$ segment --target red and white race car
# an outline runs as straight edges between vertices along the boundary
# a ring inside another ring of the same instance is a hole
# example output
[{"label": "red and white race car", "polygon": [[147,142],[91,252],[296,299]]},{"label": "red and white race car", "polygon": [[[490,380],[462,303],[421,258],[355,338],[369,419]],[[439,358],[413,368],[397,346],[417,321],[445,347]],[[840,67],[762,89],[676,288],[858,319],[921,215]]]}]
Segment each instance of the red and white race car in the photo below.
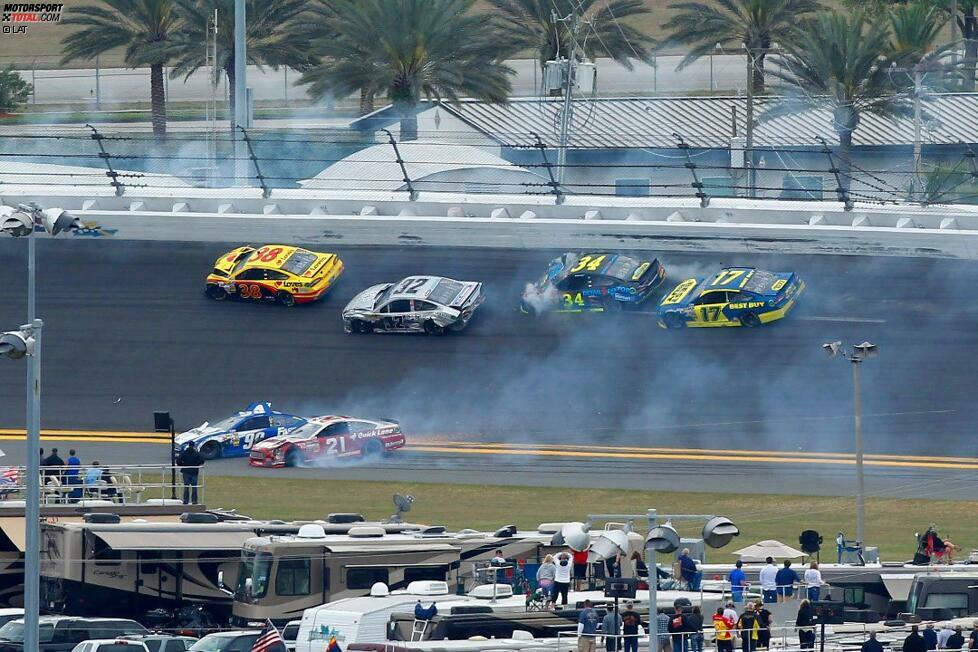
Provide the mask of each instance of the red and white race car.
[{"label": "red and white race car", "polygon": [[259,467],[274,467],[297,466],[320,458],[361,456],[372,457],[403,447],[406,440],[397,422],[328,415],[308,419],[307,423],[288,434],[262,441],[252,446],[248,465]]}]

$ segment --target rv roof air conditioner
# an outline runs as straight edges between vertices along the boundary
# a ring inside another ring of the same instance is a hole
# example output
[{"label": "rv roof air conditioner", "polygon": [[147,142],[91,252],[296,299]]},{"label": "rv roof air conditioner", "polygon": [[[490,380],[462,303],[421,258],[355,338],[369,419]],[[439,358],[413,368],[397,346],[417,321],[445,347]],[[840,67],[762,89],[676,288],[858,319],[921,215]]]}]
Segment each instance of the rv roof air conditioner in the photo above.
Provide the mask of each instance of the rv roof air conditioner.
[{"label": "rv roof air conditioner", "polygon": [[219,523],[220,519],[217,515],[208,513],[182,513],[179,520],[183,523],[206,524],[212,524]]},{"label": "rv roof air conditioner", "polygon": [[418,581],[413,581],[408,584],[406,592],[412,595],[430,596],[441,595],[449,595],[449,588],[447,582],[443,581],[420,580]]},{"label": "rv roof air conditioner", "polygon": [[390,595],[390,591],[388,587],[384,582],[378,582],[373,584],[370,590],[370,597],[386,597]]},{"label": "rv roof air conditioner", "polygon": [[87,513],[82,516],[85,523],[98,524],[117,524],[121,522],[121,518],[118,514],[110,513]]},{"label": "rv roof air conditioner", "polygon": [[332,513],[327,516],[327,522],[331,524],[344,524],[361,522],[365,522],[365,517],[359,513]]},{"label": "rv roof air conditioner", "polygon": [[429,526],[420,530],[420,535],[423,537],[437,537],[444,536],[448,529],[444,526]]},{"label": "rv roof air conditioner", "polygon": [[348,534],[350,537],[363,538],[377,538],[385,536],[385,528],[378,526],[355,526],[350,528]]},{"label": "rv roof air conditioner", "polygon": [[507,538],[515,536],[517,533],[517,529],[516,525],[510,524],[502,527],[495,531],[494,537],[501,538]]},{"label": "rv roof air conditioner", "polygon": [[301,525],[296,536],[298,539],[321,539],[327,537],[324,529],[321,525],[313,523]]},{"label": "rv roof air conditioner", "polygon": [[495,592],[493,589],[493,584],[484,584],[474,588],[466,595],[478,599],[500,599],[512,597],[513,593],[512,585],[506,584],[495,584]]}]

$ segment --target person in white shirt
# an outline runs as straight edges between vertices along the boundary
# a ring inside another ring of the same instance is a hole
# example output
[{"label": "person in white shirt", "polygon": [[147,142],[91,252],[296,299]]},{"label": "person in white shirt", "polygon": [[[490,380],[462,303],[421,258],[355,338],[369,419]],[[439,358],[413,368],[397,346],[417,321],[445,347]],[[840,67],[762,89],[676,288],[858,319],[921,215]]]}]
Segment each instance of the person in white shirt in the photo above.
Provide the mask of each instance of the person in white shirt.
[{"label": "person in white shirt", "polygon": [[813,561],[805,572],[804,576],[804,580],[807,590],[807,596],[810,602],[814,602],[818,601],[821,587],[824,585],[821,574],[818,568],[818,563]]},{"label": "person in white shirt", "polygon": [[555,560],[556,570],[554,580],[554,603],[556,606],[557,597],[561,597],[563,606],[568,605],[568,593],[571,581],[572,565],[572,557],[566,552],[561,552],[556,555]]},{"label": "person in white shirt", "polygon": [[731,621],[731,622],[736,623],[739,618],[733,602],[728,602],[725,607],[723,612],[723,616]]},{"label": "person in white shirt", "polygon": [[777,603],[777,583],[776,579],[777,573],[777,568],[774,564],[774,559],[771,557],[766,557],[766,565],[759,571],[759,579],[761,586],[764,603]]},{"label": "person in white shirt", "polygon": [[938,632],[938,649],[946,649],[947,647],[948,640],[954,632],[949,622],[945,622],[941,624],[941,628]]}]

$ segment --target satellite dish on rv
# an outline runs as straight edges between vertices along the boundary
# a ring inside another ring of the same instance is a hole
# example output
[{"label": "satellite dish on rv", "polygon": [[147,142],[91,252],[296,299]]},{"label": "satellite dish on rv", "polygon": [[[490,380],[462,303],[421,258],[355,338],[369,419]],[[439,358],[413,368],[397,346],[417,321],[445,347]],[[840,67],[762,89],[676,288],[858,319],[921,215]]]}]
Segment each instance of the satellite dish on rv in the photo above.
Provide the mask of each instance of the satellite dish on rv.
[{"label": "satellite dish on rv", "polygon": [[409,495],[394,494],[393,501],[397,512],[391,516],[390,521],[393,523],[401,523],[402,521],[401,515],[410,511],[412,504],[415,500],[413,496]]}]

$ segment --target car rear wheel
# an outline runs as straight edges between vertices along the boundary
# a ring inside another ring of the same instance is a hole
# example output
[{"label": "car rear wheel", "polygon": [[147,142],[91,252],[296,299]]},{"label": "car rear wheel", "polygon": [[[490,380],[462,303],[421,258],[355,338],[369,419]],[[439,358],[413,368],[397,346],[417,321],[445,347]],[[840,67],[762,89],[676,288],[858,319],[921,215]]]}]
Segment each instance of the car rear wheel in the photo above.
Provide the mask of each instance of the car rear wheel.
[{"label": "car rear wheel", "polygon": [[673,329],[684,328],[686,324],[686,320],[680,315],[671,313],[664,316],[664,322],[668,328]]},{"label": "car rear wheel", "polygon": [[221,301],[227,299],[229,295],[225,289],[217,285],[208,285],[206,289],[206,293],[208,297],[216,301]]},{"label": "car rear wheel", "polygon": [[370,334],[373,330],[373,325],[368,322],[360,320],[351,320],[351,332],[357,334]]},{"label": "car rear wheel", "polygon": [[761,325],[761,321],[759,317],[754,313],[748,312],[741,317],[741,324],[746,327],[756,327]]},{"label": "car rear wheel", "polygon": [[285,459],[286,466],[293,467],[301,466],[304,460],[301,451],[292,447],[286,454]]},{"label": "car rear wheel", "polygon": [[294,296],[290,293],[285,291],[280,291],[276,294],[276,298],[278,302],[285,306],[290,307],[295,306],[295,300]]},{"label": "car rear wheel", "polygon": [[437,335],[444,334],[446,330],[445,327],[440,326],[434,322],[429,320],[424,323],[424,330],[426,334],[433,335]]},{"label": "car rear wheel", "polygon": [[383,444],[379,440],[374,439],[367,441],[363,448],[363,457],[369,459],[374,459],[378,458],[383,454],[384,450]]},{"label": "car rear wheel", "polygon": [[204,444],[200,449],[201,456],[206,460],[212,460],[221,456],[221,450],[220,445],[216,442],[212,441]]}]

